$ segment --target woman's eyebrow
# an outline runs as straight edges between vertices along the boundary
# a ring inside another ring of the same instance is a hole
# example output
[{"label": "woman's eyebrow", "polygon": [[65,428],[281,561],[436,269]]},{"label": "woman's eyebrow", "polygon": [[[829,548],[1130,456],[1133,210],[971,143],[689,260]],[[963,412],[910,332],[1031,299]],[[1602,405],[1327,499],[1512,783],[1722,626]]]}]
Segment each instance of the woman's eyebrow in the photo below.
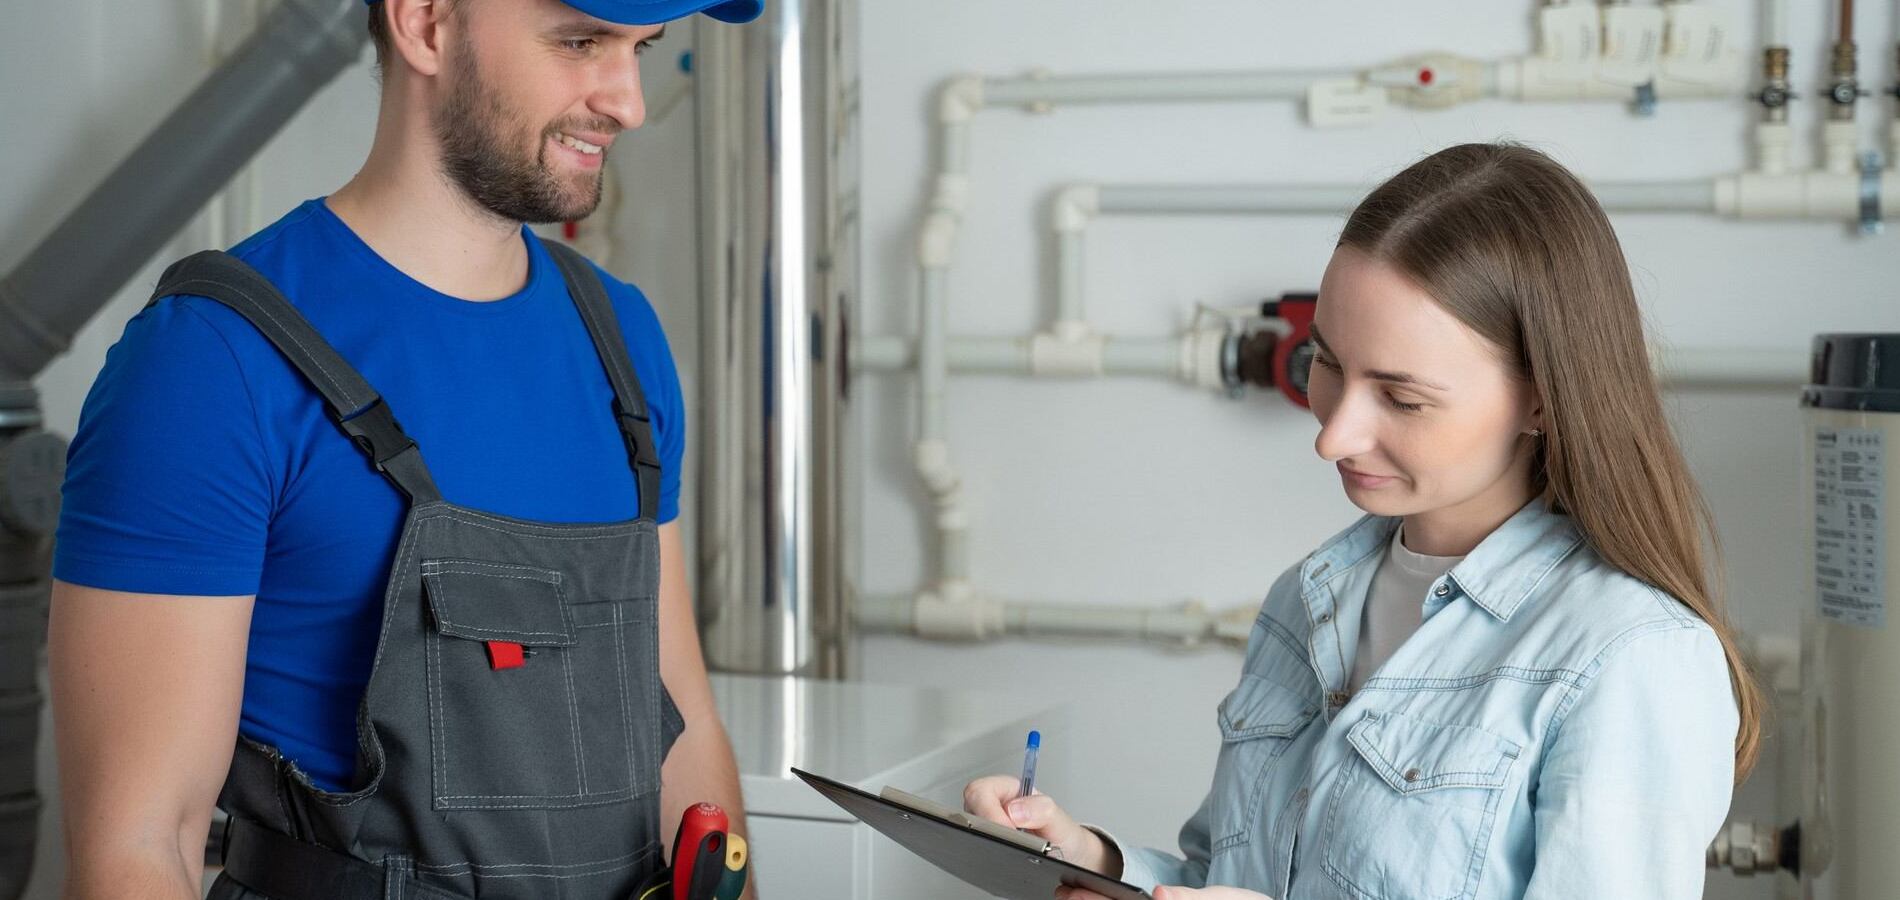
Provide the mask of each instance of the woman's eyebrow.
[{"label": "woman's eyebrow", "polygon": [[[1379,381],[1410,386],[1424,387],[1440,391],[1449,391],[1450,387],[1403,372],[1377,370],[1368,370],[1363,374],[1368,378]],[[1309,326],[1309,335],[1323,352],[1337,360],[1338,356],[1325,341],[1316,326]]]}]

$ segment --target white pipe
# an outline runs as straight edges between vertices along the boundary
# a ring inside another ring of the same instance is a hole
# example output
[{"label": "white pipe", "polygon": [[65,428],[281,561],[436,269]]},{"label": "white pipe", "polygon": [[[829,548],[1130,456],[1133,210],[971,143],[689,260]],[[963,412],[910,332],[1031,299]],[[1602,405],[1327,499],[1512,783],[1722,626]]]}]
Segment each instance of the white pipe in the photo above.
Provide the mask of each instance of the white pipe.
[{"label": "white pipe", "polygon": [[1801,350],[1716,350],[1661,348],[1652,345],[1651,354],[1660,380],[1671,388],[1763,388],[1779,390],[1797,388],[1809,378],[1810,355]]},{"label": "white pipe", "polygon": [[[1716,210],[1718,214],[1747,219],[1816,219],[1858,222],[1861,214],[1862,176],[1856,172],[1801,171],[1781,173],[1747,172],[1716,179]],[[1879,210],[1881,219],[1900,217],[1900,180],[1883,176],[1880,187]]]},{"label": "white pipe", "polygon": [[1789,0],[1764,0],[1764,47],[1775,48],[1785,48],[1789,46],[1788,41]]},{"label": "white pipe", "polygon": [[1101,213],[1150,214],[1199,213],[1344,214],[1366,196],[1368,188],[1356,185],[1249,185],[1105,186],[1099,188],[1099,205]]},{"label": "white pipe", "polygon": [[1657,182],[1594,182],[1589,185],[1600,205],[1609,211],[1632,212],[1669,212],[1714,213],[1716,209],[1714,180],[1709,179]]},{"label": "white pipe", "polygon": [[1056,322],[1059,329],[1070,323],[1085,323],[1084,295],[1084,256],[1083,252],[1084,232],[1080,230],[1059,231],[1057,238],[1058,269]]},{"label": "white pipe", "polygon": [[[949,372],[961,375],[1032,375],[1053,376],[1046,368],[1039,372],[1033,357],[1033,342],[1037,336],[1021,337],[957,337],[949,339],[946,347]],[[1092,373],[1105,376],[1180,377],[1183,338],[1097,336],[1101,342],[1099,372]],[[917,364],[917,347],[911,339],[899,336],[873,336],[859,339],[852,362],[854,372],[893,372],[909,370]]]},{"label": "white pipe", "polygon": [[[1669,349],[1654,347],[1651,356],[1662,384],[1672,388],[1758,388],[1781,389],[1800,386],[1808,376],[1809,357],[1805,351],[1764,349],[1751,350]],[[1100,375],[1176,379],[1199,384],[1185,369],[1183,342],[1195,340],[1198,332],[1180,337],[1105,337]],[[1030,354],[1031,338],[991,337],[952,337],[947,344],[949,372],[960,375],[1038,375]],[[881,373],[907,371],[917,364],[915,344],[906,337],[883,336],[859,339],[853,362],[854,372]]]},{"label": "white pipe", "polygon": [[912,597],[870,594],[860,598],[854,622],[865,633],[909,634],[943,640],[985,640],[1010,635],[1037,637],[1077,637],[1150,640],[1191,647],[1212,641],[1236,649],[1244,647],[1258,612],[1256,605],[1243,605],[1216,612],[1195,601],[1122,605],[999,600],[966,590],[954,599],[931,591]]},{"label": "white pipe", "polygon": [[[1099,187],[1099,206],[1101,213],[1146,214],[1317,214],[1344,215],[1365,197],[1370,188],[1356,185],[1227,185],[1115,186],[1103,185]],[[1654,182],[1593,182],[1590,186],[1606,210],[1630,212],[1716,212],[1715,182],[1708,180]]]},{"label": "white pipe", "polygon": [[945,415],[943,397],[948,364],[944,355],[947,312],[943,298],[947,290],[947,271],[939,266],[921,270],[920,314],[921,324],[918,359],[920,378],[919,436],[923,441],[943,440]]},{"label": "white pipe", "polygon": [[988,106],[1138,102],[1197,102],[1280,99],[1302,100],[1313,83],[1324,80],[1357,77],[1356,71],[1279,71],[1097,75],[984,79],[983,84],[983,103]]}]

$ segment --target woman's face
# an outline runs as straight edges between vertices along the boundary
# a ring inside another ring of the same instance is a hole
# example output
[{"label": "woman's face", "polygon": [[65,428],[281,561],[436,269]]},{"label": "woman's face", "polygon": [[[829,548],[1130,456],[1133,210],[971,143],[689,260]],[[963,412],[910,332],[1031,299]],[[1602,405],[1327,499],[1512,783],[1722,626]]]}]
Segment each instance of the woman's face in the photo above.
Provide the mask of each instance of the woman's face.
[{"label": "woman's face", "polygon": [[1344,246],[1336,251],[1323,277],[1312,330],[1318,350],[1310,373],[1310,405],[1322,427],[1315,444],[1319,456],[1337,464],[1347,496],[1356,506],[1376,515],[1404,516],[1468,510],[1479,516],[1506,516],[1528,499],[1528,431],[1540,422],[1533,389],[1509,371],[1495,348],[1387,263]]}]

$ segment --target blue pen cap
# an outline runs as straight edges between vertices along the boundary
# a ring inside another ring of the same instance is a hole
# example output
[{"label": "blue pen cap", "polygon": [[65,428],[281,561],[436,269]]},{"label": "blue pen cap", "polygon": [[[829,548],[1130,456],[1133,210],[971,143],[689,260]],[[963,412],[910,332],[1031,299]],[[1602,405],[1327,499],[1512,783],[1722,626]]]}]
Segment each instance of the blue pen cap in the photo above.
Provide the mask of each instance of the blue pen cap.
[{"label": "blue pen cap", "polygon": [[1038,730],[1033,730],[1028,734],[1027,748],[1031,749],[1035,749],[1039,748],[1040,742],[1040,734]]}]

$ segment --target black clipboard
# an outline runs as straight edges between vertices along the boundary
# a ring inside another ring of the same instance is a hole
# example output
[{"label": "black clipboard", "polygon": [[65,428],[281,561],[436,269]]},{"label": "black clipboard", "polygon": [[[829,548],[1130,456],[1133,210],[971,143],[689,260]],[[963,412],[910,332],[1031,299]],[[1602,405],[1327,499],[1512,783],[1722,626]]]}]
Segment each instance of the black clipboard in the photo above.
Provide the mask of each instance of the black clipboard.
[{"label": "black clipboard", "polygon": [[1048,900],[1061,885],[1080,886],[1115,900],[1152,900],[1151,896],[1138,888],[1067,862],[1056,855],[1040,854],[1013,843],[818,775],[792,768],[793,774],[864,823],[939,868],[965,882],[1006,900]]}]

